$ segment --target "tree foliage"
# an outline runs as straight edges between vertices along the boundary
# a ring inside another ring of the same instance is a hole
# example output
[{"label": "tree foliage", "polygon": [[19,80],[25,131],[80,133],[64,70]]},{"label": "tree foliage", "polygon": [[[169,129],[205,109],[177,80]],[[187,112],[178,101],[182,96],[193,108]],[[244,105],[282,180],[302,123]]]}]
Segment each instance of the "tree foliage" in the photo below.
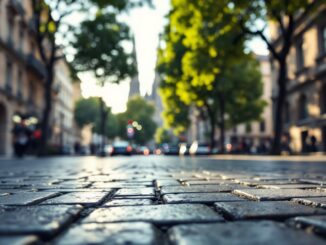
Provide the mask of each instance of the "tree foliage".
[{"label": "tree foliage", "polygon": [[[81,127],[92,124],[93,126],[93,131],[96,133],[100,133],[101,129],[100,128],[100,109],[99,111],[100,102],[98,97],[93,97],[86,99],[80,99],[76,104],[74,114],[75,119],[79,127]],[[106,123],[106,135],[109,139],[113,139],[117,136],[119,129],[118,119],[111,112],[110,108],[106,107],[106,111],[108,111],[108,119]]]},{"label": "tree foliage", "polygon": [[120,127],[119,136],[124,139],[128,139],[126,129],[129,120],[130,121],[136,122],[142,127],[138,129],[134,127],[135,133],[133,139],[137,144],[145,144],[149,141],[153,139],[156,130],[157,124],[153,121],[153,117],[155,112],[155,107],[142,98],[137,96],[130,99],[127,104],[127,110],[123,113],[118,114],[117,116]]},{"label": "tree foliage", "polygon": [[78,29],[75,36],[75,40],[72,44],[73,48],[77,51],[75,55],[73,63],[77,71],[89,71],[93,72],[95,76],[103,82],[107,80],[117,83],[127,77],[131,76],[135,73],[135,69],[133,65],[133,57],[129,52],[128,54],[123,46],[125,41],[130,41],[131,37],[129,31],[129,27],[123,23],[117,22],[116,13],[98,12],[94,19],[84,21]]},{"label": "tree foliage", "polygon": [[158,144],[166,143],[170,143],[172,139],[170,132],[166,129],[162,127],[161,127],[157,129],[155,135],[155,142]]},{"label": "tree foliage", "polygon": [[35,39],[37,50],[45,69],[44,95],[44,109],[42,115],[41,128],[42,126],[42,134],[39,155],[46,155],[48,139],[50,132],[50,116],[52,109],[52,90],[55,73],[55,68],[56,61],[64,57],[63,53],[69,45],[69,36],[71,36],[74,30],[67,19],[77,12],[86,14],[89,18],[90,9],[109,9],[116,13],[126,10],[128,10],[133,7],[139,6],[143,3],[151,3],[151,0],[135,0],[131,1],[123,0],[31,0],[30,2],[33,13],[33,18],[31,21],[32,28],[35,33]]},{"label": "tree foliage", "polygon": [[[195,106],[206,112],[211,124],[211,143],[213,146],[216,125],[220,126],[221,144],[223,148],[225,126],[248,121],[258,119],[265,104],[260,98],[262,93],[262,84],[258,64],[251,55],[244,52],[244,38],[240,36],[241,30],[234,15],[233,8],[227,0],[215,1],[205,1],[173,0],[172,5],[172,10],[169,16],[169,25],[166,29],[165,37],[166,47],[160,51],[159,68],[164,80],[162,87],[167,87],[163,97],[167,98],[171,94],[176,95],[174,101],[179,100],[187,106]],[[251,108],[249,114],[247,108]]]}]

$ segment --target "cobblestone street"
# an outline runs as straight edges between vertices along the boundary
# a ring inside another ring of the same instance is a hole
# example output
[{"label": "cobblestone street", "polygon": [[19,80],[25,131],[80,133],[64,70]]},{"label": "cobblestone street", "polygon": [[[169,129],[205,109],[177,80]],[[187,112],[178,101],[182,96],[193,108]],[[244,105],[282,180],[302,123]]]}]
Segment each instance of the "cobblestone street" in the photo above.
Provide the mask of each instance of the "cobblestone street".
[{"label": "cobblestone street", "polygon": [[0,244],[229,244],[326,244],[326,163],[321,162],[274,161],[269,159],[263,160],[229,160],[206,158],[151,157],[121,157],[113,158],[77,157],[19,160],[0,160]]}]

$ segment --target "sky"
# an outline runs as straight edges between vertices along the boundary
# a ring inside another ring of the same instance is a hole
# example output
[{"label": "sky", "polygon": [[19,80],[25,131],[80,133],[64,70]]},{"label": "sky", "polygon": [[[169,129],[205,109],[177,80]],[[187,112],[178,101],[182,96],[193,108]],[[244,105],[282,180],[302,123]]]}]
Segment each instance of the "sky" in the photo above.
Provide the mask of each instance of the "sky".
[{"label": "sky", "polygon": [[[138,66],[140,85],[141,94],[145,96],[145,93],[151,93],[151,87],[154,80],[156,60],[156,55],[159,39],[159,33],[161,33],[166,22],[164,17],[169,11],[169,0],[154,0],[155,9],[146,6],[132,10],[128,15],[122,18],[130,25],[131,30],[135,37]],[[123,112],[126,108],[126,103],[128,99],[129,89],[129,80],[124,81],[117,85],[108,84],[103,89],[96,86],[96,82],[91,74],[85,73],[80,75],[82,82],[81,86],[83,97],[96,96],[102,96],[108,106],[112,107],[112,112],[115,113]]]},{"label": "sky", "polygon": [[[152,84],[154,80],[157,55],[157,49],[159,41],[159,35],[163,30],[166,23],[165,15],[168,13],[170,6],[170,0],[153,0],[155,8],[151,8],[146,6],[132,10],[127,16],[123,16],[123,20],[128,23],[135,37],[140,85],[141,96],[151,92]],[[117,113],[125,111],[129,92],[129,80],[124,81],[117,85],[108,84],[103,88],[96,86],[96,82],[91,74],[85,73],[80,75],[81,81],[82,95],[86,98],[90,96],[102,96],[107,105],[111,107],[113,113]],[[259,39],[255,39],[247,46],[259,54],[267,54],[265,46]]]}]

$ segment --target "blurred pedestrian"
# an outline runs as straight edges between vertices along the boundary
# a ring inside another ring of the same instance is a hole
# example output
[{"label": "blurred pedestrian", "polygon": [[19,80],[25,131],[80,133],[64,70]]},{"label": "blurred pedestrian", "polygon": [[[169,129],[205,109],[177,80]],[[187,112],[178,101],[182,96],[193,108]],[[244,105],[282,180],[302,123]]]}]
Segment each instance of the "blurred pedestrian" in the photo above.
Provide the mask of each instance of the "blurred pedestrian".
[{"label": "blurred pedestrian", "polygon": [[315,136],[313,134],[310,138],[310,152],[317,152],[317,140]]},{"label": "blurred pedestrian", "polygon": [[28,146],[30,138],[30,131],[26,125],[26,123],[25,119],[22,119],[20,123],[15,125],[13,131],[13,136],[14,152],[16,156],[20,158],[24,156],[26,153]]}]

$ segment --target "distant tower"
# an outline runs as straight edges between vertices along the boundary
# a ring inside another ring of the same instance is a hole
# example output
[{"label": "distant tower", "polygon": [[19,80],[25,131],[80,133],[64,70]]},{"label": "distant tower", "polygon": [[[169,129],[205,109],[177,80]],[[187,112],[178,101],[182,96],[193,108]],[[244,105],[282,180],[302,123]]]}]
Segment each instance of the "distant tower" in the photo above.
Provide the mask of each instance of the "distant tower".
[{"label": "distant tower", "polygon": [[133,50],[132,54],[134,63],[133,62],[134,67],[135,65],[136,73],[132,79],[131,78],[130,85],[130,89],[128,98],[130,99],[131,98],[135,96],[140,96],[140,86],[138,70],[137,56],[136,49],[135,39],[133,36]]}]

